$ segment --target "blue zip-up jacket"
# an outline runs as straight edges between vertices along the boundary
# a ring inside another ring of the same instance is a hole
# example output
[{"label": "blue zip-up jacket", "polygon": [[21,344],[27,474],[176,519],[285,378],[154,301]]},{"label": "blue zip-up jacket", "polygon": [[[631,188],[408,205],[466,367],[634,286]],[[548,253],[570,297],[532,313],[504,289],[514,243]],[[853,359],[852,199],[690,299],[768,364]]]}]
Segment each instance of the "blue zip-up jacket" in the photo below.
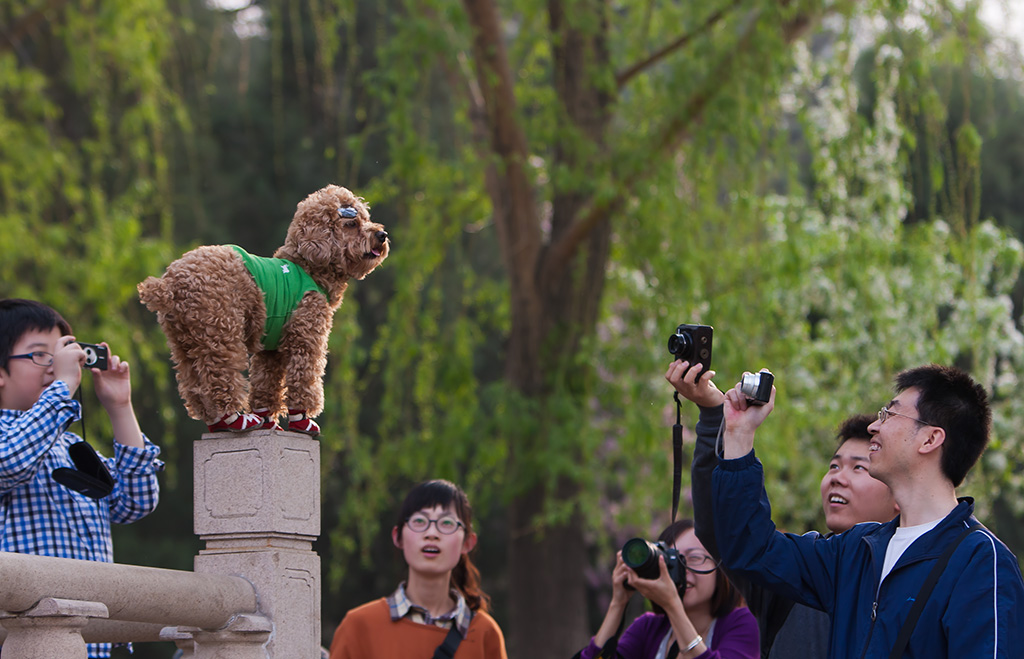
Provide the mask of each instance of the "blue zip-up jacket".
[{"label": "blue zip-up jacket", "polygon": [[[727,575],[743,597],[747,606],[758,622],[762,659],[825,659],[828,655],[829,635],[831,628],[831,621],[826,613],[803,605],[781,596],[727,569]],[[712,557],[720,561],[721,555],[717,544],[712,507],[712,477],[719,458],[716,448],[717,439],[724,417],[722,404],[711,408],[699,407],[699,419],[695,428],[696,438],[691,469],[691,493],[694,512],[694,529],[698,538]]]},{"label": "blue zip-up jacket", "polygon": [[[975,524],[972,499],[963,499],[936,527],[916,540],[904,553],[884,581],[879,583],[887,546],[899,523],[899,517],[885,524],[863,523],[827,539],[815,532],[799,535],[778,532],[771,520],[770,505],[764,488],[763,467],[752,451],[741,459],[721,460],[713,475],[713,511],[719,548],[726,566],[788,598],[828,612],[832,620],[829,656],[836,659],[886,659],[928,573],[944,549],[970,524]],[[1016,558],[1000,540],[981,526],[960,543],[938,581],[912,634],[904,656],[915,659],[968,658],[1024,658],[1024,582]]]}]

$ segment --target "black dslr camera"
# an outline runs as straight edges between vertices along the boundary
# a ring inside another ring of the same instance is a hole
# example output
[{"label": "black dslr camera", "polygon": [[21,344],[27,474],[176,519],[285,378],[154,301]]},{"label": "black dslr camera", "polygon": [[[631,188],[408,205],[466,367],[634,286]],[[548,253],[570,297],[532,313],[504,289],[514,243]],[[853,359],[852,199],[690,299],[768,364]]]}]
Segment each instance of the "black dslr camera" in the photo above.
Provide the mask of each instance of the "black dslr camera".
[{"label": "black dslr camera", "polygon": [[679,324],[668,340],[668,350],[676,359],[688,361],[691,367],[696,364],[702,364],[701,375],[710,369],[712,347],[713,327],[704,325]]},{"label": "black dslr camera", "polygon": [[677,549],[662,542],[652,543],[640,537],[628,540],[624,545],[621,552],[623,561],[630,568],[642,579],[657,579],[660,574],[658,558],[664,556],[669,576],[678,589],[685,590],[686,584],[686,567],[685,558]]},{"label": "black dslr camera", "polygon": [[109,349],[101,345],[78,342],[86,354],[86,359],[83,365],[86,368],[95,368],[101,370],[107,370],[109,367]]},{"label": "black dslr camera", "polygon": [[741,392],[745,395],[748,404],[759,405],[763,405],[769,402],[774,381],[774,375],[766,369],[756,373],[748,373],[743,375],[740,386]]}]

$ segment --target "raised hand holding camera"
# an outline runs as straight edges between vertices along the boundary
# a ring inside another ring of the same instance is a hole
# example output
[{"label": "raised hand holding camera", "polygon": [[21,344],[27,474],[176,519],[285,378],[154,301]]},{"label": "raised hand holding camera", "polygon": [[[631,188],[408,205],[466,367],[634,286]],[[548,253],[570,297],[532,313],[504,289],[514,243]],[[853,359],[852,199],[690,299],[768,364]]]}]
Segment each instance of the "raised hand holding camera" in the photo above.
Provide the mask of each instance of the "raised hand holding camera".
[{"label": "raised hand holding camera", "polygon": [[705,325],[681,324],[676,327],[676,332],[668,337],[668,350],[676,359],[689,362],[691,366],[702,365],[701,373],[706,373],[710,368],[712,349],[713,327]]},{"label": "raised hand holding camera", "polygon": [[677,360],[671,364],[665,374],[665,378],[675,389],[683,397],[701,407],[709,408],[722,405],[724,401],[724,395],[712,381],[716,374],[714,370],[708,371],[691,368],[690,362]]},{"label": "raised hand holding camera", "polygon": [[[726,459],[733,459],[742,457],[752,451],[755,432],[774,408],[776,390],[774,386],[774,376],[769,379],[764,376],[771,374],[764,368],[756,381],[749,377],[756,374],[746,372],[743,376],[747,383],[745,388],[743,379],[725,394],[726,402],[724,407],[725,421],[725,429],[723,433],[723,454]],[[770,387],[766,401],[753,397],[766,393],[760,390],[762,386]]]}]

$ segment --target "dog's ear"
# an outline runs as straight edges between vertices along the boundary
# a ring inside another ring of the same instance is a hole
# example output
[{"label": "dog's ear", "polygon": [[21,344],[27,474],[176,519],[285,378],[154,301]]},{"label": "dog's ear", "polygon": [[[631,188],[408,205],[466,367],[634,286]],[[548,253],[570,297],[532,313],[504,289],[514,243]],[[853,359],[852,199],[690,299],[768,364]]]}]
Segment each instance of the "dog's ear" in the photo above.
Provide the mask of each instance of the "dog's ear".
[{"label": "dog's ear", "polygon": [[322,267],[330,265],[334,259],[334,252],[337,246],[337,239],[333,229],[333,219],[331,212],[317,212],[315,217],[296,218],[299,222],[294,235],[295,248],[298,254],[312,265]]}]

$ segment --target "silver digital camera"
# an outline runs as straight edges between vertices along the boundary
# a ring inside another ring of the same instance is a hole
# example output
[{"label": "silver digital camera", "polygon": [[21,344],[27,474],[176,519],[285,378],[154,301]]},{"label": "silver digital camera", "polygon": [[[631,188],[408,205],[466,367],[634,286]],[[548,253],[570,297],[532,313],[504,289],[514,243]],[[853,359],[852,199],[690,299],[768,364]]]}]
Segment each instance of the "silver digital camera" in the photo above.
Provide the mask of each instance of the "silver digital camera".
[{"label": "silver digital camera", "polygon": [[774,375],[766,369],[756,373],[748,373],[743,375],[740,386],[741,392],[745,395],[748,404],[759,405],[763,405],[769,402],[774,381]]}]

